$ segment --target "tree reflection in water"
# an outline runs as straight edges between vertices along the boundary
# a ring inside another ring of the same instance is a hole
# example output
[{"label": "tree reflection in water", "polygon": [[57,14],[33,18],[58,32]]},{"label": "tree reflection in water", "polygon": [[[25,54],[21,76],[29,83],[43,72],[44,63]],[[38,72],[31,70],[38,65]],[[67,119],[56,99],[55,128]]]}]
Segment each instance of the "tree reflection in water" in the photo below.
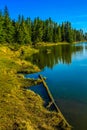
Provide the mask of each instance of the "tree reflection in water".
[{"label": "tree reflection in water", "polygon": [[[40,68],[41,69],[42,69],[47,66],[49,68],[53,68],[53,66],[59,63],[68,64],[70,64],[72,61],[72,55],[78,53],[82,53],[83,51],[83,46],[81,45],[82,46],[78,45],[80,46],[76,45],[57,45],[59,46],[44,47],[39,47],[39,53],[35,54],[31,57],[26,57],[27,60],[29,60],[34,64],[38,65]],[[50,50],[49,52],[46,50]]]}]

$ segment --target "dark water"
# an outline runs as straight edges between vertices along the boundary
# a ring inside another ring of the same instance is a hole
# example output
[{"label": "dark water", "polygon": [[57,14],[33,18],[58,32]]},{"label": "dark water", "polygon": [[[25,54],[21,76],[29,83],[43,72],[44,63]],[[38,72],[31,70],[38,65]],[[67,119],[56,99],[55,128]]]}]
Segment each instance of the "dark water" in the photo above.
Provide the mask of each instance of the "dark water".
[{"label": "dark water", "polygon": [[33,91],[37,94],[38,94],[43,98],[44,102],[44,108],[45,106],[48,110],[52,111],[56,111],[54,104],[53,104],[49,107],[48,108],[50,101],[51,103],[51,100],[48,94],[46,88],[42,85],[44,84],[40,84],[38,85],[32,86],[26,89],[28,89]]},{"label": "dark water", "polygon": [[44,84],[39,84],[41,85],[32,86],[27,89],[29,89],[40,95],[44,100],[45,101],[44,105],[47,106],[48,105],[50,100],[46,90],[44,86],[42,85]]},{"label": "dark water", "polygon": [[[40,53],[36,55],[33,55],[31,58],[27,57],[26,56],[27,61],[28,59],[32,61],[31,62],[37,65],[41,68],[42,71],[40,72],[43,76],[47,77],[47,79],[46,81],[53,96],[58,106],[61,110],[64,115],[69,122],[74,128],[74,130],[87,130],[87,43],[83,42],[85,43],[81,43],[74,45],[62,45],[50,47],[48,47],[38,48],[40,49]],[[29,75],[25,76],[28,77],[33,77],[37,78],[38,74],[37,72],[37,74]],[[46,50],[50,49],[50,51],[49,52]]]}]

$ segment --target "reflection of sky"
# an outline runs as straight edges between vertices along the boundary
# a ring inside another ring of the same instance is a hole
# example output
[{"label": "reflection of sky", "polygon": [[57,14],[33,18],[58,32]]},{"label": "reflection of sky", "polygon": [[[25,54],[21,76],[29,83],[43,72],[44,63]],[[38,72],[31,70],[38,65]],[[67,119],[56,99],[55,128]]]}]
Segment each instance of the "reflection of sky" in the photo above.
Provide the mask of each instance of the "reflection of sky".
[{"label": "reflection of sky", "polygon": [[85,42],[83,45],[83,50],[79,51],[81,52],[75,52],[77,53],[72,55],[72,59],[76,60],[80,60],[78,61],[87,59],[87,44]]}]

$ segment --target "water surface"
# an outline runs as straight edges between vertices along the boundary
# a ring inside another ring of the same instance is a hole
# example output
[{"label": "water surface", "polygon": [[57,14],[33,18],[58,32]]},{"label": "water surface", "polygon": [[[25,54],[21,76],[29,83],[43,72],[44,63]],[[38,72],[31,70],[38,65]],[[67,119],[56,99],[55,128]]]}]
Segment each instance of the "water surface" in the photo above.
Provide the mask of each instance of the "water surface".
[{"label": "water surface", "polygon": [[[73,45],[63,45],[48,47],[39,48],[41,53],[33,55],[31,58],[27,57],[26,56],[27,61],[28,59],[32,61],[31,62],[37,65],[41,68],[41,70],[40,74],[41,74],[46,77],[47,77],[47,79],[46,81],[53,96],[58,106],[61,110],[64,115],[69,122],[74,128],[74,130],[87,130],[87,44],[86,42],[82,42],[84,43],[81,43]],[[37,78],[38,74],[37,72],[36,74],[30,75],[26,75],[26,77],[33,77]],[[49,49],[50,51],[48,52],[47,50]]]}]

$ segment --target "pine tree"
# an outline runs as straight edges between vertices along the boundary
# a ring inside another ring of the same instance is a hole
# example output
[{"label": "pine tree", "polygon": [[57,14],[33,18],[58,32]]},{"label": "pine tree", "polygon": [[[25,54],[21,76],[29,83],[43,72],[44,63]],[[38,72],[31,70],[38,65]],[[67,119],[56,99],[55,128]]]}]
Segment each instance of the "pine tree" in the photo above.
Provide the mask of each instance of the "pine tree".
[{"label": "pine tree", "polygon": [[61,28],[61,33],[62,41],[65,41],[65,24],[63,22]]},{"label": "pine tree", "polygon": [[58,42],[61,42],[62,41],[61,30],[61,26],[59,25],[57,29],[58,31]]},{"label": "pine tree", "polygon": [[76,42],[76,30],[74,28],[73,33],[73,41]]},{"label": "pine tree", "polygon": [[70,22],[66,22],[65,25],[65,38],[67,42],[72,43],[73,41],[73,31],[71,27],[71,23]]},{"label": "pine tree", "polygon": [[31,44],[31,34],[32,34],[31,30],[32,22],[30,18],[27,18],[25,22],[27,30],[28,39],[28,43]]},{"label": "pine tree", "polygon": [[34,43],[41,42],[42,41],[43,33],[43,24],[42,19],[41,21],[39,17],[33,20],[35,21],[32,23],[32,40]]},{"label": "pine tree", "polygon": [[53,42],[53,22],[50,17],[47,21],[48,22],[47,29],[47,42]]},{"label": "pine tree", "polygon": [[0,43],[6,42],[5,41],[4,29],[2,28],[4,28],[3,23],[4,25],[4,21],[3,16],[1,10],[0,13]]},{"label": "pine tree", "polygon": [[4,21],[3,25],[4,31],[5,42],[11,43],[12,42],[13,42],[14,31],[14,27],[12,26],[12,22],[9,16],[8,8],[6,7],[5,6],[4,13]]},{"label": "pine tree", "polygon": [[58,27],[57,23],[54,23],[53,34],[53,42],[57,43],[58,41]]}]

